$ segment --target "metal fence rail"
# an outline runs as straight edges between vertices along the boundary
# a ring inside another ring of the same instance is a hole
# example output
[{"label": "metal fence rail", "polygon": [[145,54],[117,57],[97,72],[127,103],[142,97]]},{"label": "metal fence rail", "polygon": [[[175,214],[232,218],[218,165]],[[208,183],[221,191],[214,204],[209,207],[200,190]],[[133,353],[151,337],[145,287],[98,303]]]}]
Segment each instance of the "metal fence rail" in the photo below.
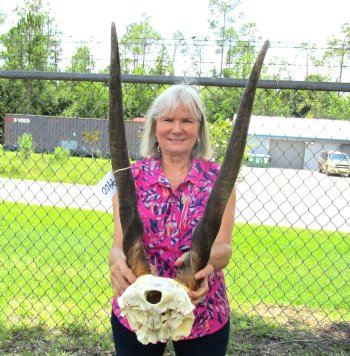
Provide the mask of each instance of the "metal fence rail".
[{"label": "metal fence rail", "polygon": [[[60,145],[42,151],[34,141],[27,144],[28,134],[35,138],[37,128],[30,129],[27,122],[14,122],[25,127],[15,142],[6,142],[11,127],[9,119],[28,115],[54,117],[107,118],[108,76],[103,74],[55,73],[0,71],[0,104],[2,127],[0,134],[0,237],[0,325],[5,330],[44,325],[51,329],[75,330],[82,327],[93,329],[99,335],[109,329],[112,292],[109,280],[108,254],[112,239],[111,201],[102,197],[97,185],[111,169],[108,156],[99,154],[98,148],[105,136],[93,129],[55,128],[46,134],[59,138]],[[350,325],[350,179],[346,170],[335,175],[319,166],[319,156],[324,150],[350,152],[350,125],[348,113],[350,84],[296,82],[260,80],[254,113],[257,126],[250,133],[246,165],[242,169],[237,187],[237,206],[232,259],[225,272],[228,292],[234,314],[261,318],[291,328],[310,327],[327,330],[338,325]],[[231,118],[246,81],[205,78],[195,78],[191,81],[202,88],[214,147],[218,152],[224,148],[230,109]],[[126,118],[141,117],[156,94],[170,84],[181,82],[184,78],[123,76]],[[84,130],[85,155],[73,154],[72,145]],[[142,134],[141,124],[134,138],[138,140]],[[290,102],[288,110],[277,104]],[[339,97],[343,106],[333,104]],[[294,123],[286,132],[286,122]],[[311,114],[318,120],[302,117]],[[224,114],[215,116],[219,107]],[[67,154],[64,145],[71,149]],[[334,120],[336,115],[344,120]]]}]

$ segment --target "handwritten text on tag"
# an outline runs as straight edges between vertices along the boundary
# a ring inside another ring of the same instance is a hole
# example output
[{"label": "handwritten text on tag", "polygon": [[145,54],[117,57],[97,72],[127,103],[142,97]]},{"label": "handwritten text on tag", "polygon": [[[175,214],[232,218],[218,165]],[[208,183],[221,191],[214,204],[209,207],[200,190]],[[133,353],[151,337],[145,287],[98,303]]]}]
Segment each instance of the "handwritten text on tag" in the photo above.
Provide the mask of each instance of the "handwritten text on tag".
[{"label": "handwritten text on tag", "polygon": [[100,182],[96,185],[95,190],[96,195],[102,200],[111,200],[114,195],[117,191],[116,184],[112,171],[110,171],[104,176]]}]

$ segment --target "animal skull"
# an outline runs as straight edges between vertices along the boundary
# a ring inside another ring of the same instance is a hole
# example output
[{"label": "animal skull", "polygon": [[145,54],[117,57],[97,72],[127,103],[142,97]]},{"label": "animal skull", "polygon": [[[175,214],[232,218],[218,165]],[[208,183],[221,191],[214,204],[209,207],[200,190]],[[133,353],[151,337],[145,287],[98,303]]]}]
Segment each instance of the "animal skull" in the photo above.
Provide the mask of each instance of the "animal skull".
[{"label": "animal skull", "polygon": [[156,277],[149,274],[139,277],[133,284],[129,286],[118,300],[118,304],[122,310],[122,316],[126,315],[128,321],[132,329],[136,331],[137,338],[142,344],[155,343],[159,341],[165,342],[169,339],[177,340],[190,334],[194,319],[193,311],[194,307],[188,296],[186,288],[176,281],[170,278]]}]

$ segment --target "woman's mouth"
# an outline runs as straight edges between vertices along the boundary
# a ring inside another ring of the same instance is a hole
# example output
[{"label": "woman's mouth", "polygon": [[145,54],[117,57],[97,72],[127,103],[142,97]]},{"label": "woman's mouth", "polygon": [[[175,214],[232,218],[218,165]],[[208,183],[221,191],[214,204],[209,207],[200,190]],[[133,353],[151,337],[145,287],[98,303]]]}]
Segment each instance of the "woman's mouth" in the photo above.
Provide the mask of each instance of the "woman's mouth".
[{"label": "woman's mouth", "polygon": [[185,139],[176,138],[172,138],[168,140],[170,141],[170,142],[175,144],[182,143]]}]

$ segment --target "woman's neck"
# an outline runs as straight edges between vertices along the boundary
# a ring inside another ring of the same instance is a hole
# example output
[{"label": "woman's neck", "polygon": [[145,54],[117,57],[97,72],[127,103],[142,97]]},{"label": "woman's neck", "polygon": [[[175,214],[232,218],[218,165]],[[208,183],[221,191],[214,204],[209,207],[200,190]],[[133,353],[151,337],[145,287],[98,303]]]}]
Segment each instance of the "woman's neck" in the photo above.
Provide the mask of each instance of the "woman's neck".
[{"label": "woman's neck", "polygon": [[169,158],[165,157],[161,157],[161,165],[164,175],[166,176],[174,190],[183,182],[189,171],[191,167],[191,157],[181,158],[177,158],[173,157]]}]

